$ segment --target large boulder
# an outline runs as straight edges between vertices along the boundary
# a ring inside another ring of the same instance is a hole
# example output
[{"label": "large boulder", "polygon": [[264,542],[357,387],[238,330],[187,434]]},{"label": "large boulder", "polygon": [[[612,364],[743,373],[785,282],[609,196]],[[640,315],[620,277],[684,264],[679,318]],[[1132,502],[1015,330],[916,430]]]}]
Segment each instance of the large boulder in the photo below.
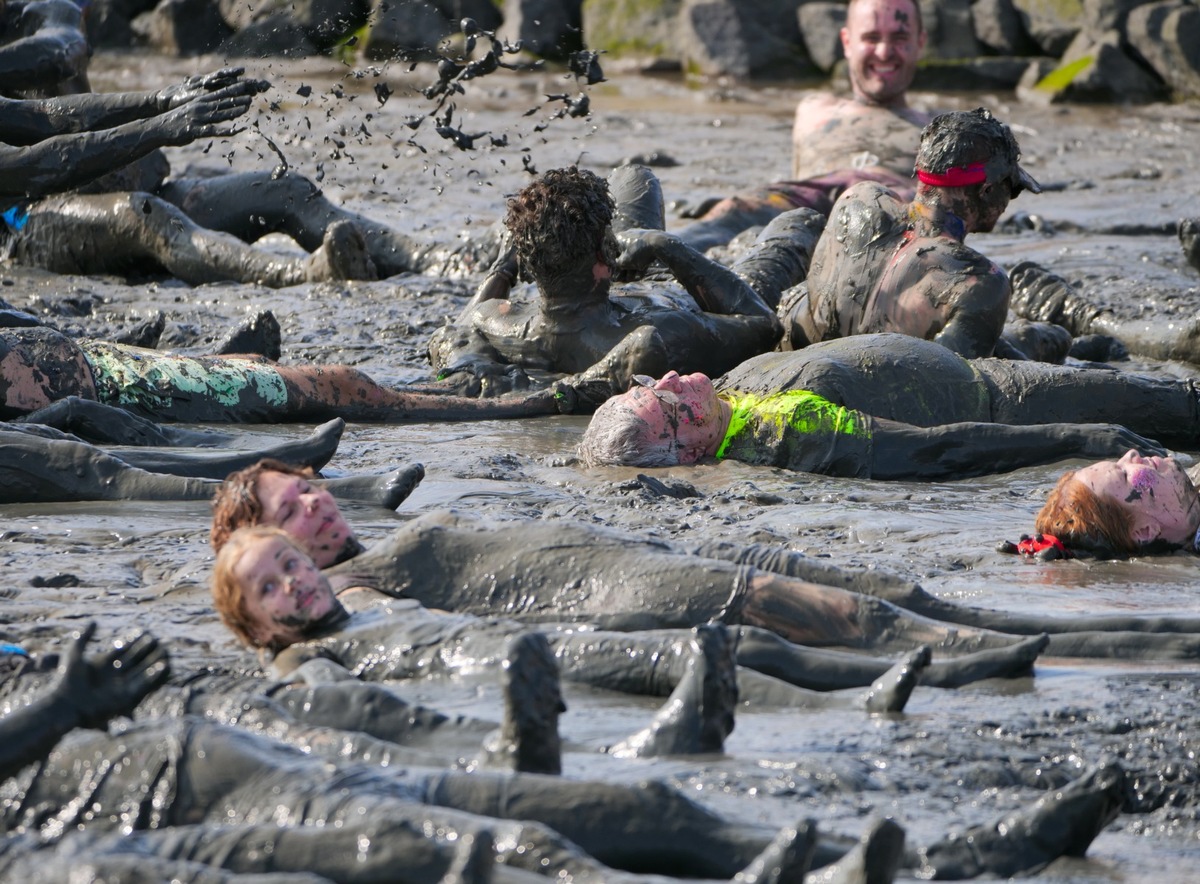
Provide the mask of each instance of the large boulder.
[{"label": "large boulder", "polygon": [[270,57],[305,57],[319,54],[321,50],[309,37],[307,31],[291,15],[278,13],[255,21],[240,28],[221,44],[219,51],[229,57],[263,58]]},{"label": "large boulder", "polygon": [[973,58],[982,54],[982,48],[975,36],[970,0],[920,0],[921,12],[927,35],[927,41],[924,54],[925,58],[956,59]]},{"label": "large boulder", "polygon": [[237,32],[257,25],[254,39],[270,42],[272,31],[276,32],[276,42],[286,45],[290,40],[289,34],[296,28],[301,29],[309,41],[322,48],[329,48],[366,24],[370,8],[367,0],[217,0],[216,4],[227,24]]},{"label": "large boulder", "polygon": [[1147,102],[1164,98],[1164,85],[1126,52],[1120,32],[1110,31],[1096,38],[1082,32],[1066,51],[1057,67],[1033,85],[1023,80],[1017,91],[1022,99],[1047,103],[1062,102]]},{"label": "large boulder", "polygon": [[845,24],[847,16],[847,8],[844,3],[817,1],[801,4],[797,11],[797,20],[802,37],[810,59],[822,71],[828,73],[845,56],[839,33]]},{"label": "large boulder", "polygon": [[1025,57],[997,56],[981,56],[981,57],[953,60],[929,60],[922,62],[917,71],[913,85],[918,90],[939,92],[969,90],[1013,90],[1021,80],[1029,65],[1029,59]]},{"label": "large boulder", "polygon": [[1188,99],[1200,97],[1200,8],[1192,4],[1177,2],[1159,2],[1137,7],[1129,14],[1126,29],[1127,40],[1133,48],[1168,85],[1177,98]]},{"label": "large boulder", "polygon": [[510,40],[520,40],[527,51],[539,56],[552,59],[565,59],[569,54],[582,48],[582,0],[505,0],[503,8],[503,25],[500,30],[501,35]]},{"label": "large boulder", "polygon": [[585,42],[590,49],[603,51],[615,57],[626,55],[679,61],[681,52],[676,39],[678,17],[684,0],[582,0],[582,27]]},{"label": "large boulder", "polygon": [[741,78],[756,76],[782,77],[811,75],[816,72],[811,62],[803,52],[793,0],[686,0],[679,14],[679,43],[686,68],[694,72],[707,75],[725,75]]},{"label": "large boulder", "polygon": [[436,57],[440,43],[460,30],[459,23],[450,21],[436,4],[422,0],[378,0],[370,18],[371,25],[363,50],[366,57],[372,60],[384,60],[396,58],[427,60]]},{"label": "large boulder", "polygon": [[1042,54],[1056,57],[1061,56],[1084,25],[1083,0],[1012,0],[1020,16],[1025,29],[1039,48]]},{"label": "large boulder", "polygon": [[233,31],[223,20],[216,6],[207,0],[163,0],[155,8],[136,17],[130,25],[138,41],[168,55],[189,56],[213,52]]},{"label": "large boulder", "polygon": [[496,30],[503,22],[503,16],[498,5],[491,0],[433,0],[433,4],[447,20],[454,24],[456,28],[463,18],[469,18],[474,19],[477,25],[484,30]]},{"label": "large boulder", "polygon": [[975,35],[979,42],[997,54],[1005,56],[1020,56],[1036,54],[1039,49],[1028,33],[1012,0],[975,0],[971,7],[972,21]]},{"label": "large boulder", "polygon": [[1138,7],[1155,2],[1155,0],[1083,0],[1084,18],[1087,28],[1097,35],[1112,30],[1124,32],[1129,13]]}]

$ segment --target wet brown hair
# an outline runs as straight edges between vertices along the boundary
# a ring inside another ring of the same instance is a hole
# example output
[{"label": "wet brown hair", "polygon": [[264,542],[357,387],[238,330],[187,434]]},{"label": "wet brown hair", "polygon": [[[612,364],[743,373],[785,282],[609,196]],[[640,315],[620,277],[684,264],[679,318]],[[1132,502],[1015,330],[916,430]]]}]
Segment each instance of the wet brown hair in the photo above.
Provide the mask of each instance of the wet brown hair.
[{"label": "wet brown hair", "polygon": [[1103,555],[1126,555],[1143,548],[1134,540],[1132,516],[1125,506],[1112,498],[1098,496],[1082,481],[1076,479],[1076,471],[1068,471],[1062,475],[1036,517],[1035,527],[1038,532],[1054,535],[1068,547],[1087,550]]},{"label": "wet brown hair", "polygon": [[230,534],[219,549],[211,580],[211,589],[214,608],[222,621],[245,645],[256,648],[271,647],[270,643],[264,643],[255,638],[253,631],[256,624],[246,610],[244,590],[233,574],[233,569],[250,543],[266,539],[278,539],[303,555],[308,556],[285,531],[272,526],[257,525],[239,528]]},{"label": "wet brown hair", "polygon": [[593,173],[572,166],[548,171],[509,200],[504,225],[511,234],[522,276],[536,280],[551,278],[602,252],[606,235],[614,213],[614,204],[606,181]]},{"label": "wet brown hair", "polygon": [[220,551],[234,531],[242,527],[260,524],[262,516],[262,504],[257,491],[258,480],[264,472],[275,472],[311,478],[314,474],[311,468],[294,466],[272,458],[268,458],[230,474],[215,493],[212,504],[214,513],[210,534],[210,542],[215,550]]}]

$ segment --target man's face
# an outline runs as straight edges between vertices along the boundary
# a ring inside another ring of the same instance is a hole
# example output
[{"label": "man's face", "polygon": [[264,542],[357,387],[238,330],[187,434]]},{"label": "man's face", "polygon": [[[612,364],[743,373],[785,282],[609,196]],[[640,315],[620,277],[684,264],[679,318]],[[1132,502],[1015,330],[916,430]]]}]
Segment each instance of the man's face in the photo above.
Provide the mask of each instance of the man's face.
[{"label": "man's face", "polygon": [[341,607],[328,581],[310,558],[278,536],[251,539],[232,569],[233,577],[242,590],[244,611],[254,625],[250,633],[259,645],[287,645],[305,639],[312,627]]},{"label": "man's face", "polygon": [[705,375],[698,373],[682,376],[672,371],[657,381],[645,380],[649,385],[637,386],[625,394],[632,406],[650,427],[650,436],[674,452],[680,464],[694,463],[715,449],[724,436],[723,416],[711,380]]},{"label": "man's face", "polygon": [[349,544],[354,542],[354,535],[328,490],[312,485],[306,477],[271,471],[263,471],[256,484],[256,490],[262,509],[262,524],[281,528],[309,554],[318,567],[323,568],[334,564]]},{"label": "man's face", "polygon": [[862,102],[885,106],[904,103],[906,92],[914,77],[918,60],[925,44],[925,32],[919,28],[913,0],[863,0],[851,7],[841,38],[854,94]]},{"label": "man's face", "polygon": [[1158,538],[1173,544],[1188,545],[1193,543],[1200,518],[1200,496],[1181,465],[1174,458],[1144,457],[1131,450],[1118,460],[1097,463],[1076,472],[1075,479],[1086,484],[1098,497],[1114,499],[1128,511],[1134,522],[1135,536],[1144,543]]}]

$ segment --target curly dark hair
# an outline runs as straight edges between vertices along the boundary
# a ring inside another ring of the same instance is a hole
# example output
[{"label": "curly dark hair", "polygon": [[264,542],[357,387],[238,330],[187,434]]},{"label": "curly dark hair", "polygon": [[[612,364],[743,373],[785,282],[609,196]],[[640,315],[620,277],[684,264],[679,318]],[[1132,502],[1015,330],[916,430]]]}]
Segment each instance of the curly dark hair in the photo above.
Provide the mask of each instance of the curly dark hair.
[{"label": "curly dark hair", "polygon": [[606,181],[592,172],[572,167],[548,171],[507,201],[508,210],[504,223],[510,233],[522,274],[534,279],[550,277],[600,252],[614,213],[614,204]]}]

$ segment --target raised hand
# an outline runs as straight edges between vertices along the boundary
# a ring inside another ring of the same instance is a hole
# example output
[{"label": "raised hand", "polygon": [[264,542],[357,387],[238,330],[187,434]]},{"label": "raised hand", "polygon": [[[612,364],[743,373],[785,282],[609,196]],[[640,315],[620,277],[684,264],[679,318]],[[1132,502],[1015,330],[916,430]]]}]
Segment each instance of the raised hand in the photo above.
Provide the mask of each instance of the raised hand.
[{"label": "raised hand", "polygon": [[150,633],[141,633],[131,640],[119,643],[98,658],[89,659],[84,656],[85,648],[95,633],[96,625],[93,621],[79,634],[61,660],[52,693],[75,711],[79,725],[87,727],[103,727],[110,718],[131,712],[143,698],[164,683],[170,673],[168,653]]}]

